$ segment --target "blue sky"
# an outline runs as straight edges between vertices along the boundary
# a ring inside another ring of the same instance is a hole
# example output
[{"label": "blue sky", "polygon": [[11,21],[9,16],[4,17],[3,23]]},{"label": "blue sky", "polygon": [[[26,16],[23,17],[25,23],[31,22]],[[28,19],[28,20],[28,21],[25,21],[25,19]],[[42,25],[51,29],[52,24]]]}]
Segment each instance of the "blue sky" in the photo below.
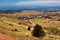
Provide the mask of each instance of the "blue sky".
[{"label": "blue sky", "polygon": [[58,0],[0,0],[0,6],[5,6],[3,5],[7,6],[11,6],[16,5],[16,6],[27,5],[33,5],[31,6],[35,5],[48,6],[60,6],[60,1]]}]

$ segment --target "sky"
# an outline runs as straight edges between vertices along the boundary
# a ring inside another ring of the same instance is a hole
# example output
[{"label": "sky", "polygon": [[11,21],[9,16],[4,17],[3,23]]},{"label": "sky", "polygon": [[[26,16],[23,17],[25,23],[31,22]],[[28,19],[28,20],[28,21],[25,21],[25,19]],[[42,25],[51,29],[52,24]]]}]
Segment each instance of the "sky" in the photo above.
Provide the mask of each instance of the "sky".
[{"label": "sky", "polygon": [[0,0],[0,6],[21,6],[25,5],[26,6],[27,5],[32,6],[36,5],[45,6],[60,6],[60,0]]}]

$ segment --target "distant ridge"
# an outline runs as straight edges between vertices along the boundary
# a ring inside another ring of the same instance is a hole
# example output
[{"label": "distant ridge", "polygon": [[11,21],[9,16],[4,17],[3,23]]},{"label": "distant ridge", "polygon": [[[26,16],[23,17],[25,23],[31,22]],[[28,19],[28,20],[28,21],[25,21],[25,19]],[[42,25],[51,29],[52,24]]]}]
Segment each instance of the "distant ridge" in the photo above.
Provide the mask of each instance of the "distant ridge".
[{"label": "distant ridge", "polygon": [[1,6],[0,8],[0,12],[1,10],[4,11],[9,10],[9,11],[13,10],[11,11],[22,10],[37,10],[41,11],[48,12],[60,11],[60,6],[3,6],[5,7]]}]

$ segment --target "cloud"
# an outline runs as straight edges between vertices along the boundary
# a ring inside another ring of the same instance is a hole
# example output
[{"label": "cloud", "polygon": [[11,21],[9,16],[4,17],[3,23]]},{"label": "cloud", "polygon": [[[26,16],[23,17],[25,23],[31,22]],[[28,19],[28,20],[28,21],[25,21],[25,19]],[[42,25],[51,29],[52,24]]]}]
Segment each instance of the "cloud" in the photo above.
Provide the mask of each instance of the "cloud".
[{"label": "cloud", "polygon": [[31,6],[36,5],[44,5],[42,6],[46,5],[50,6],[49,5],[55,6],[59,5],[60,7],[60,1],[56,1],[56,0],[55,1],[47,0],[45,1],[26,1],[18,2],[14,5],[33,5]]},{"label": "cloud", "polygon": [[50,6],[60,6],[60,0],[13,0],[15,1],[9,0],[2,1],[4,0],[0,1],[0,6],[5,6],[3,5],[8,6],[16,6],[14,5],[19,6],[27,6],[25,5],[29,6],[33,6],[36,5],[47,6],[45,5]]}]

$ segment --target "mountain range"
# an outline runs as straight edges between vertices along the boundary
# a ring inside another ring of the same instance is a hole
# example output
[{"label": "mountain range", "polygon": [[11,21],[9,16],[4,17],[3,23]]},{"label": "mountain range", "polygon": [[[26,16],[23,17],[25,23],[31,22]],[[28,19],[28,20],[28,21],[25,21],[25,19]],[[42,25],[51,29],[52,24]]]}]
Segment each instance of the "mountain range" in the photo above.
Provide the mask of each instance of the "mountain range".
[{"label": "mountain range", "polygon": [[60,11],[60,6],[0,6],[0,10],[4,10],[2,11],[7,10],[37,10],[49,12],[58,11]]}]

